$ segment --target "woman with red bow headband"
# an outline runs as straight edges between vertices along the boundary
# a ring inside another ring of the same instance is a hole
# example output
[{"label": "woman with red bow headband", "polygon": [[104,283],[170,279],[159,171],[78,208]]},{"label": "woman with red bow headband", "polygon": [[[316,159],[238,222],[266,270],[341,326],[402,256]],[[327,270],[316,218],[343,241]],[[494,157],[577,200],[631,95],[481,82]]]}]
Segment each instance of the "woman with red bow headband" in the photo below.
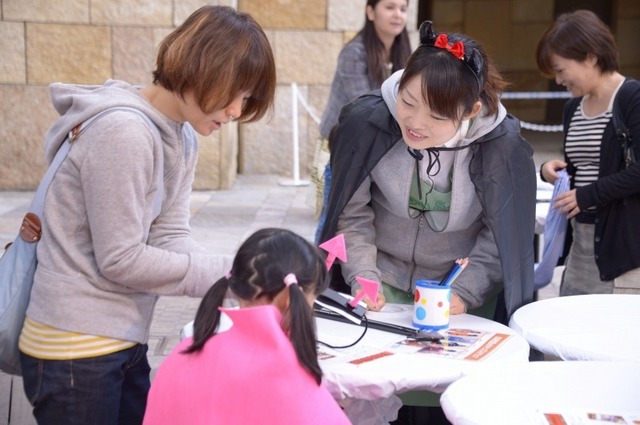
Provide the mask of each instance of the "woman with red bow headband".
[{"label": "woman with red bow headband", "polygon": [[320,242],[342,232],[345,237],[348,261],[333,269],[333,286],[356,294],[360,289],[354,277],[360,276],[382,283],[377,299],[367,299],[369,308],[379,311],[387,301],[412,304],[416,279],[442,279],[457,258],[469,257],[469,265],[453,284],[451,314],[472,312],[506,323],[514,310],[533,300],[534,226],[536,182],[532,147],[521,137],[519,122],[505,110],[498,97],[506,84],[480,45],[463,34],[436,34],[429,20],[420,26],[420,45],[410,57],[405,69],[394,73],[380,89],[360,97],[346,106],[341,113],[331,155],[331,166],[334,173],[327,212],[327,220]]},{"label": "woman with red bow headband", "polygon": [[[370,309],[381,310],[387,302],[413,304],[415,285],[417,279],[442,279],[456,259],[469,257],[469,264],[452,285],[450,314],[471,313],[506,323],[515,310],[533,300],[534,236],[536,181],[532,147],[521,137],[519,121],[509,114],[498,99],[506,84],[479,43],[462,34],[436,34],[429,20],[420,26],[420,45],[410,56],[404,70],[397,71],[383,83],[381,89],[363,95],[343,108],[332,143],[331,158],[332,179],[321,243],[344,233],[348,262],[334,264],[331,270],[333,288],[357,294],[361,289],[356,280],[356,275],[382,283],[376,299],[364,298]],[[438,406],[438,395],[424,395],[422,405]],[[432,425],[436,414],[442,415],[442,411],[433,408],[428,411]]]},{"label": "woman with red bow headband", "polygon": [[[357,294],[361,290],[355,278],[359,276],[382,283],[376,299],[365,298],[370,309],[381,310],[387,302],[412,304],[416,279],[442,279],[456,259],[469,257],[469,264],[452,285],[450,315],[469,312],[506,323],[517,308],[533,300],[534,238],[536,180],[531,148],[521,136],[519,121],[508,114],[499,101],[500,92],[506,85],[481,46],[475,41],[462,34],[436,34],[428,20],[420,26],[420,45],[409,58],[405,69],[398,71],[383,83],[381,89],[362,96],[346,106],[342,111],[332,144],[330,165],[333,172],[326,219],[320,243],[342,233],[345,239],[348,261],[331,267],[333,288]],[[428,424],[447,423],[438,402],[439,394],[424,393],[420,403],[430,409],[401,409],[399,416],[429,417]]]}]

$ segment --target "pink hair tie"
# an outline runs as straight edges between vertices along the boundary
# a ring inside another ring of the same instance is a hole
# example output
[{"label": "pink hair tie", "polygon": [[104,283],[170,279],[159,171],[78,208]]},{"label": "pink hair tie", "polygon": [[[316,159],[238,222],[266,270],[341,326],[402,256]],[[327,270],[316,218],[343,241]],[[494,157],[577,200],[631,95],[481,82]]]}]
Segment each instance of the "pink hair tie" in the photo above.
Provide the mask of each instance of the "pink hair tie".
[{"label": "pink hair tie", "polygon": [[298,284],[297,278],[296,278],[295,274],[291,273],[288,273],[284,278],[284,282],[287,288],[294,284]]}]

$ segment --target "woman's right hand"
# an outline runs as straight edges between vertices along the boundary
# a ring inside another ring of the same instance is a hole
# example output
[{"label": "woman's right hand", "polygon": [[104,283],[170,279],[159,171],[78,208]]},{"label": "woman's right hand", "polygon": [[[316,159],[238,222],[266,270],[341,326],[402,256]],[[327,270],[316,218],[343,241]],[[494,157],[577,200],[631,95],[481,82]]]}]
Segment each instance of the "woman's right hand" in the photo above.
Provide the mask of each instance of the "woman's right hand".
[{"label": "woman's right hand", "polygon": [[562,169],[566,169],[567,165],[563,160],[554,159],[546,162],[542,165],[541,170],[541,174],[544,180],[549,183],[554,184],[559,177],[557,172]]},{"label": "woman's right hand", "polygon": [[[363,300],[367,305],[367,309],[374,311],[379,311],[383,308],[386,303],[386,299],[382,293],[378,291],[375,303],[371,300],[369,296],[364,296]],[[357,296],[363,289],[356,289],[354,295]]]}]

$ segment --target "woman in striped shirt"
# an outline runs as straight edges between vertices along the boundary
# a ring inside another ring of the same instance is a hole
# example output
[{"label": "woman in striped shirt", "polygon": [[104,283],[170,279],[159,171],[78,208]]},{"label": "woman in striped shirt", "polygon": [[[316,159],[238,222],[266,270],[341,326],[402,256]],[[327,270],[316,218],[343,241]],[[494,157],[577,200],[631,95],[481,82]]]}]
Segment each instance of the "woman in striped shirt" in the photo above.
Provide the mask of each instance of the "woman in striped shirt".
[{"label": "woman in striped shirt", "polygon": [[579,10],[560,15],[544,34],[538,44],[536,52],[537,64],[542,73],[555,79],[557,83],[566,87],[573,97],[564,107],[564,160],[556,159],[547,162],[541,166],[541,179],[553,183],[558,177],[557,170],[566,169],[571,178],[571,190],[556,197],[556,206],[571,219],[572,238],[559,295],[568,295],[621,292],[640,294],[640,221],[632,217],[640,217],[640,163],[624,164],[622,142],[617,138],[612,119],[615,105],[631,134],[640,135],[640,84],[623,76],[619,71],[618,57],[614,38],[609,28],[591,11]]}]

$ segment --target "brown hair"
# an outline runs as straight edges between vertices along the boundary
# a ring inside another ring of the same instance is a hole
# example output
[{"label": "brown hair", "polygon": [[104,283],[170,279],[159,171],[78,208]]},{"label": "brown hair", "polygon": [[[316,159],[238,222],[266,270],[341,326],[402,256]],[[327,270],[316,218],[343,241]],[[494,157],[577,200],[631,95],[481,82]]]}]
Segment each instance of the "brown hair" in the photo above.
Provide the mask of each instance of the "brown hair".
[{"label": "brown hair", "polygon": [[421,43],[410,57],[399,84],[399,89],[402,90],[414,76],[421,76],[422,99],[434,111],[442,116],[459,122],[463,115],[470,112],[479,99],[483,105],[483,114],[492,115],[498,112],[499,98],[507,83],[502,77],[480,44],[464,35],[455,33],[447,33],[449,45],[459,41],[464,45],[464,60],[460,60],[446,50],[436,47],[428,41],[426,33],[429,21],[425,21],[421,27]]},{"label": "brown hair", "polygon": [[157,58],[156,69],[153,73],[153,82],[183,97],[186,91],[192,90],[199,107],[206,114],[227,106],[241,93],[245,91],[250,93],[243,106],[239,120],[243,122],[253,122],[263,117],[268,110],[272,109],[276,84],[275,64],[271,47],[266,36],[258,23],[249,15],[225,6],[203,6],[188,17],[186,21],[166,37],[160,44]]},{"label": "brown hair", "polygon": [[[388,73],[386,65],[383,59],[384,50],[384,46],[382,42],[378,37],[375,30],[374,22],[369,20],[365,12],[365,23],[363,27],[356,35],[361,35],[367,58],[367,67],[369,78],[379,86],[388,78]],[[401,33],[396,36],[392,45],[390,53],[390,60],[392,64],[392,73],[398,70],[403,69],[411,52],[411,47],[406,26]],[[368,0],[366,4],[374,9],[380,0]]]},{"label": "brown hair", "polygon": [[554,72],[551,62],[551,56],[555,54],[564,58],[581,62],[586,61],[588,53],[594,55],[597,59],[597,65],[602,73],[606,73],[618,71],[619,67],[618,55],[614,38],[608,26],[594,13],[588,10],[578,10],[573,12],[561,14],[549,27],[540,39],[536,48],[536,59],[538,68],[545,76],[554,77]]}]

